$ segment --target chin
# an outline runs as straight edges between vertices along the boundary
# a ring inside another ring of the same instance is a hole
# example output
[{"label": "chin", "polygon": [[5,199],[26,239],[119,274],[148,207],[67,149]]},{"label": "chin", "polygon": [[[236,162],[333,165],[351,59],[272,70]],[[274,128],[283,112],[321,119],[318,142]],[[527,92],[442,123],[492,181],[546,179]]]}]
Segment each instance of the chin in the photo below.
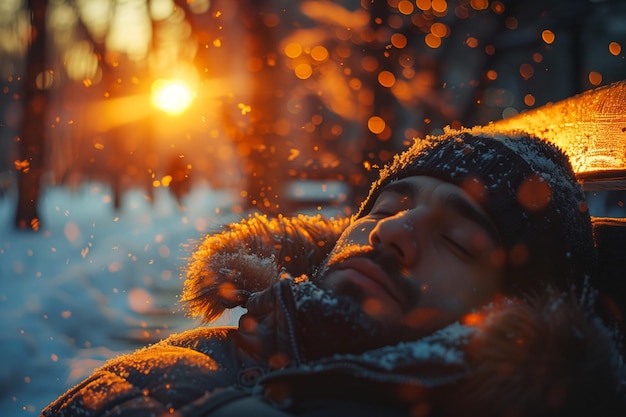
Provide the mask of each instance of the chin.
[{"label": "chin", "polygon": [[359,353],[376,348],[401,342],[401,335],[405,332],[394,323],[389,323],[387,319],[368,314],[362,300],[363,291],[342,280],[337,282],[336,288],[327,288],[309,282],[313,287],[324,289],[323,294],[316,293],[316,297],[310,297],[303,291],[303,297],[297,303],[301,319],[301,325],[299,329],[305,348],[305,356],[309,359],[316,358],[337,353]]}]

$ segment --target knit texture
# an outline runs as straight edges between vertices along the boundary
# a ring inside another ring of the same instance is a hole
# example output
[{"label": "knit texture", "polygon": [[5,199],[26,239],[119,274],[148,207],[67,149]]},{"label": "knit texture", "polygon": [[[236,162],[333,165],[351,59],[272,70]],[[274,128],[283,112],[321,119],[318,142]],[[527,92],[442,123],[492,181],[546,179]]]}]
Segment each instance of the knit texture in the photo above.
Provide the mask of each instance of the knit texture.
[{"label": "knit texture", "polygon": [[381,170],[379,179],[374,182],[367,198],[354,218],[362,217],[370,211],[381,189],[391,182],[411,176],[430,176],[458,185],[482,206],[498,230],[502,246],[501,258],[505,266],[503,290],[506,294],[519,295],[537,291],[549,284],[564,289],[574,286],[581,292],[594,275],[595,261],[591,222],[584,196],[565,154],[554,145],[521,133],[503,135],[490,133],[476,128],[463,130],[450,130],[441,136],[419,139],[407,150],[399,155],[387,166]]}]

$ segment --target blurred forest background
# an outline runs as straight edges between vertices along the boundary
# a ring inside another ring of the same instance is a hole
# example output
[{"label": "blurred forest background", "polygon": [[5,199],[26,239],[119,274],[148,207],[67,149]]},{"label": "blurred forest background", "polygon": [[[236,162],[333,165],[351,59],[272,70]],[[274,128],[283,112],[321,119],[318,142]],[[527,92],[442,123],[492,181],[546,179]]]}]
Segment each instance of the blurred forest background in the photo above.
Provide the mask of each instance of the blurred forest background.
[{"label": "blurred forest background", "polygon": [[180,200],[195,181],[206,181],[215,189],[234,188],[243,202],[234,211],[257,209],[269,213],[292,213],[316,194],[293,184],[317,183],[335,204],[349,205],[362,197],[378,168],[415,137],[440,133],[444,126],[472,126],[497,120],[626,78],[626,0],[305,0],[2,0],[0,10],[0,198],[16,197],[15,226],[24,229],[38,229],[37,201],[45,187],[62,186],[77,189],[88,181],[110,184],[112,204],[119,208],[128,189],[141,188],[149,200],[156,187],[167,187]]}]

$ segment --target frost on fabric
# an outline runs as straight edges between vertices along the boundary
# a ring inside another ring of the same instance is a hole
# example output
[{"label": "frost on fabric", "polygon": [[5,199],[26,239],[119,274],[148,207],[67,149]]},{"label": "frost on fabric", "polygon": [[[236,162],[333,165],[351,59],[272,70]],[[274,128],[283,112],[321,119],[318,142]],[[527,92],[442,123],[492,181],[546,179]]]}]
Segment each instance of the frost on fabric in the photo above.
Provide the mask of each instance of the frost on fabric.
[{"label": "frost on fabric", "polygon": [[114,374],[107,373],[95,381],[91,384],[87,385],[81,390],[77,394],[82,397],[85,409],[90,410],[98,410],[105,406],[110,399],[111,398],[121,397],[123,394],[127,394],[137,390],[134,386],[124,379]]},{"label": "frost on fabric", "polygon": [[453,323],[429,336],[419,340],[410,342],[404,342],[394,346],[388,346],[369,353],[365,356],[373,360],[383,368],[387,370],[392,370],[401,368],[406,365],[414,366],[418,363],[453,365],[464,365],[464,350],[470,339],[475,333],[477,329],[458,323]]},{"label": "frost on fabric", "polygon": [[[523,137],[528,137],[528,134],[520,131],[512,131],[500,132],[490,127],[474,127],[476,128],[455,130],[447,127],[443,136],[428,136],[422,139],[417,139],[409,149],[396,157],[392,163],[381,171],[381,179],[389,177],[396,171],[405,169],[414,164],[418,167],[431,160],[442,161],[436,170],[446,172],[452,177],[456,177],[468,174],[468,170],[464,168],[467,162],[465,155],[470,154],[474,151],[471,145],[464,143],[460,137],[465,134],[495,140],[501,143],[511,150],[528,164],[532,171],[541,176],[549,185],[560,193],[568,193],[582,199],[582,196],[574,181],[564,181],[569,175],[553,175],[552,173],[564,174],[568,170],[567,161],[556,154],[545,155],[546,150],[534,142],[519,140]],[[459,136],[458,143],[452,148],[453,156],[443,154],[450,151],[449,147],[439,149],[431,150],[439,143]],[[494,149],[480,149],[480,159],[486,164],[496,159],[497,155]],[[492,178],[493,187],[497,187],[500,180],[506,180],[508,174],[499,179]],[[443,161],[450,159],[458,161],[454,166]],[[505,175],[513,167],[502,167]],[[432,155],[416,159],[416,155],[428,155]]]},{"label": "frost on fabric", "polygon": [[[46,416],[55,415],[58,405],[72,415],[86,415],[85,410],[90,415],[99,415],[104,410],[110,410],[117,404],[128,402],[145,401],[153,406],[159,407],[164,404],[178,406],[176,401],[184,399],[187,394],[193,397],[203,389],[195,381],[200,381],[203,376],[210,375],[219,370],[218,364],[209,356],[193,350],[160,344],[142,349],[133,354],[119,357],[99,369],[81,386],[62,397],[64,402],[53,406],[44,412]],[[71,414],[75,410],[76,414]]]},{"label": "frost on fabric", "polygon": [[156,368],[174,368],[177,366],[182,366],[186,368],[192,368],[203,369],[207,371],[216,371],[219,365],[210,356],[194,350],[160,344],[153,347],[144,348],[136,352],[132,355],[124,355],[117,359],[109,365],[106,365],[103,370],[113,370],[120,375],[130,376],[131,373],[148,374]]},{"label": "frost on fabric", "polygon": [[296,294],[297,295],[295,301],[297,309],[301,309],[305,304],[314,304],[318,306],[322,309],[326,308],[331,309],[335,307],[338,301],[336,297],[334,297],[327,291],[321,289],[310,281],[304,281],[297,284],[298,288]]}]

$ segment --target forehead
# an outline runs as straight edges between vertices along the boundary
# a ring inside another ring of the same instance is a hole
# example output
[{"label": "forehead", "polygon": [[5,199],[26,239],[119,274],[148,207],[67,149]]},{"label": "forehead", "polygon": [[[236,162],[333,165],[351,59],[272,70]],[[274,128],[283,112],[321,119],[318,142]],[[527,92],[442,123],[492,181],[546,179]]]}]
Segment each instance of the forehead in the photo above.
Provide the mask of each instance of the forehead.
[{"label": "forehead", "polygon": [[410,197],[426,196],[435,193],[444,196],[452,194],[457,194],[461,197],[465,198],[474,203],[474,200],[461,187],[440,179],[428,176],[413,176],[394,181],[382,188],[381,193],[387,192],[391,192]]}]

